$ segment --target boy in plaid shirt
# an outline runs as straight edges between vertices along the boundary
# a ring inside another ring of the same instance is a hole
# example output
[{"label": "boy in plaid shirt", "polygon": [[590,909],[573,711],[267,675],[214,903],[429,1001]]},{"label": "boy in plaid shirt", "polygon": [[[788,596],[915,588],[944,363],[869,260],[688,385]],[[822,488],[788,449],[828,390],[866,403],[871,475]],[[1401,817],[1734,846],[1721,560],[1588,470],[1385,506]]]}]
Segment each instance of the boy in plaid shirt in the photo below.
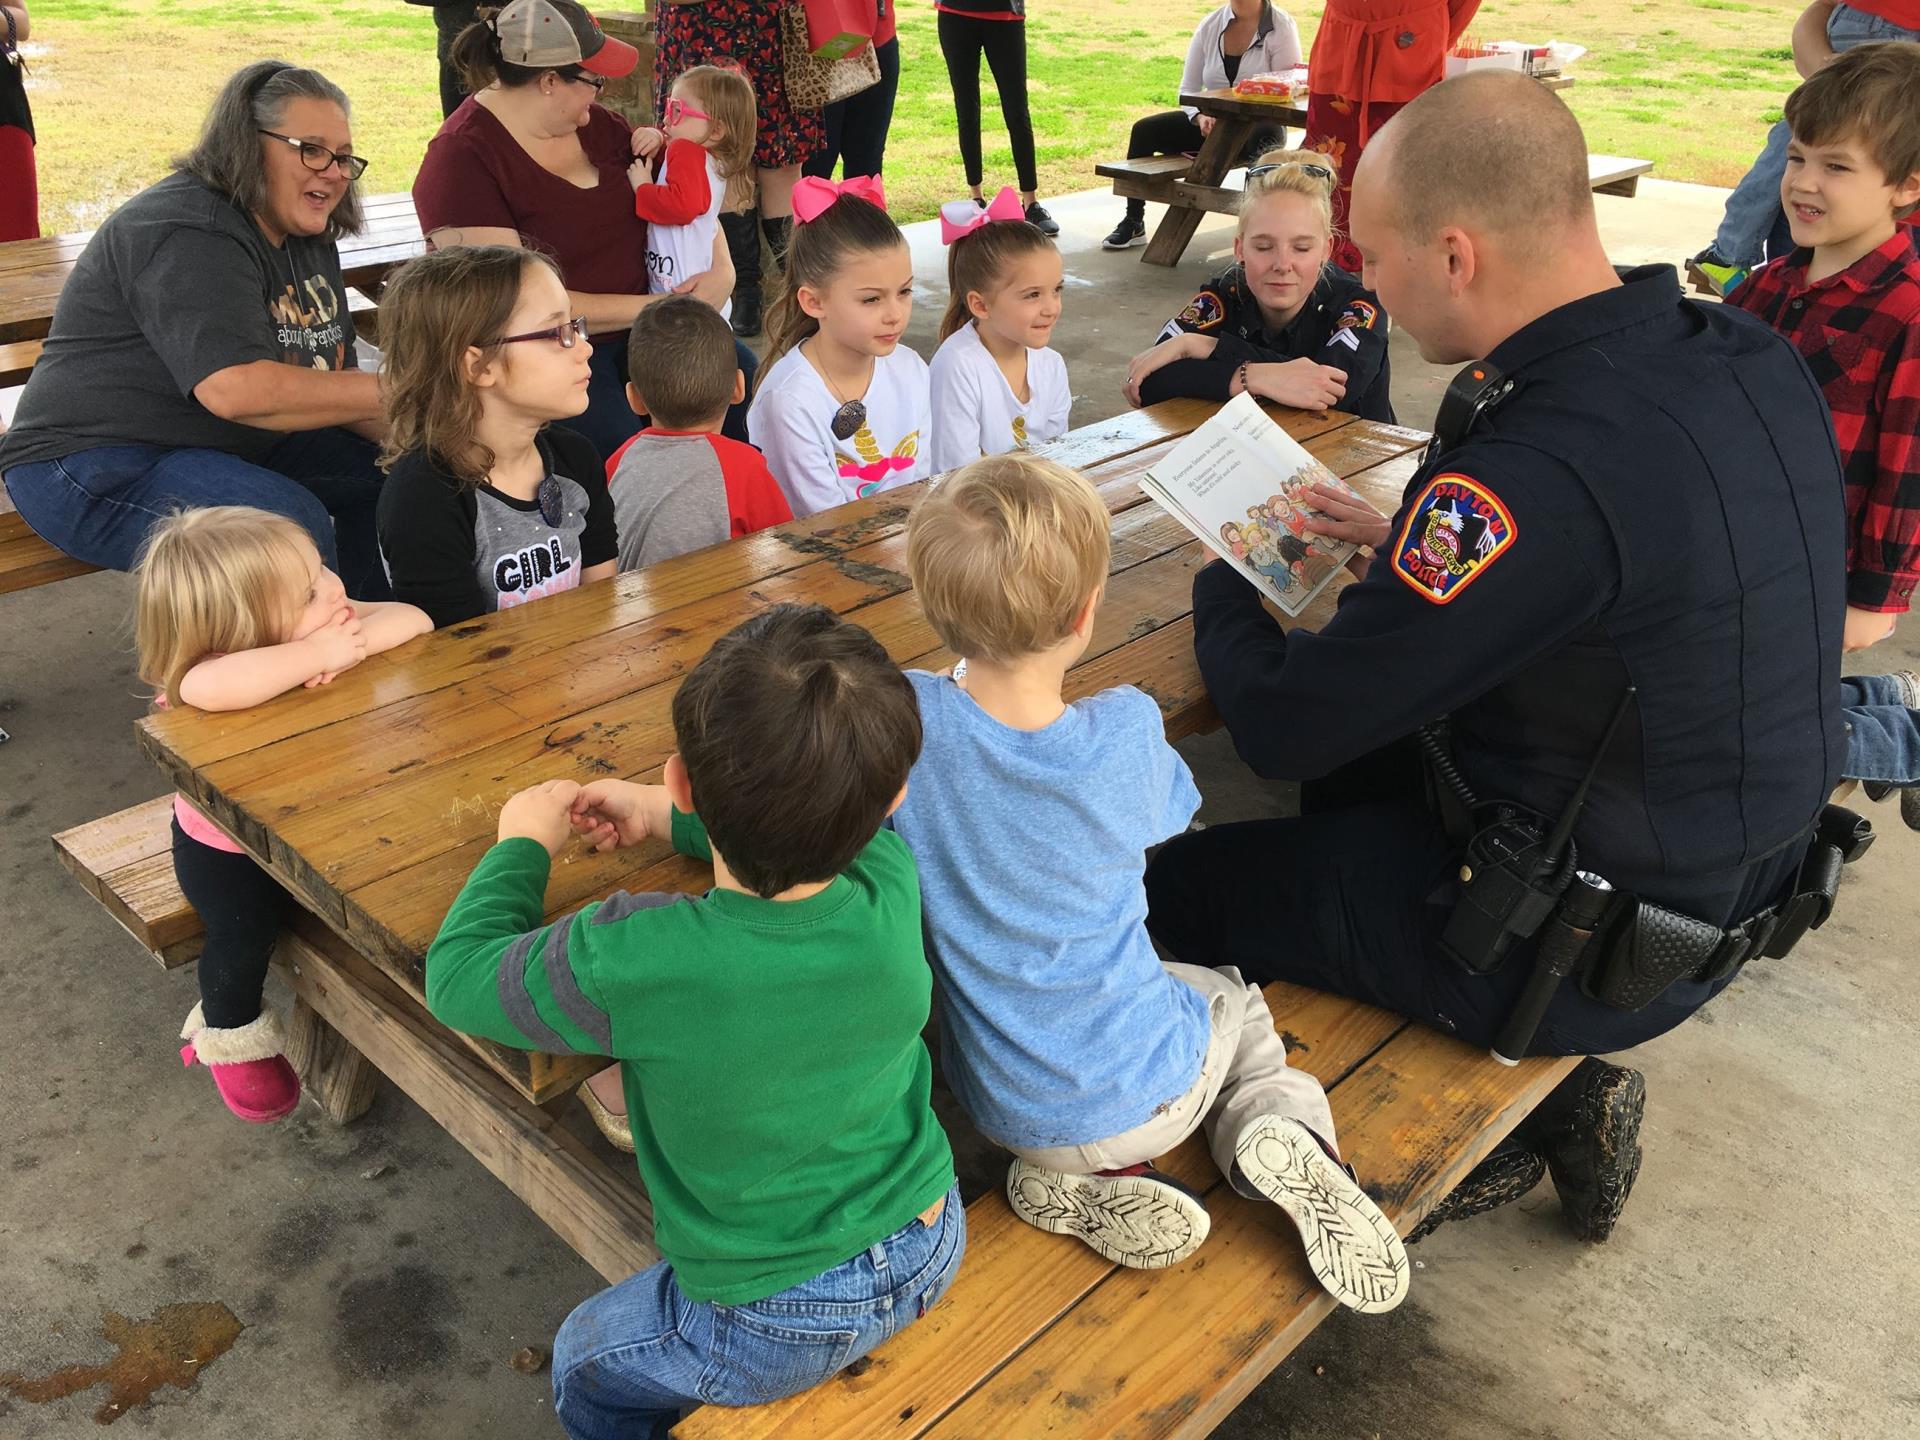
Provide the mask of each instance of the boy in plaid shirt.
[{"label": "boy in plaid shirt", "polygon": [[[1789,98],[1784,111],[1792,132],[1782,196],[1796,250],[1754,271],[1728,301],[1760,317],[1795,344],[1823,389],[1834,421],[1850,522],[1845,649],[1862,649],[1890,635],[1920,582],[1920,260],[1902,223],[1920,200],[1920,44],[1874,43],[1848,50],[1801,85]],[[1920,711],[1897,702],[1912,695],[1888,676],[1844,680],[1851,733],[1847,774],[1880,789],[1920,784]],[[1920,805],[1903,795],[1903,813],[1911,824],[1920,821]]]}]

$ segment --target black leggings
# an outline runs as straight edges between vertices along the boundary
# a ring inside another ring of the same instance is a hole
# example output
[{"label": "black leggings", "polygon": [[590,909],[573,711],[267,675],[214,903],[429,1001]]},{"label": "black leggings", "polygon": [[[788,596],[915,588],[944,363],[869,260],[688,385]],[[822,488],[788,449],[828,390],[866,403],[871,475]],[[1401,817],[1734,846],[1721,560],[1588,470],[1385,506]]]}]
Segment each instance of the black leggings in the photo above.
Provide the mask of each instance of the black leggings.
[{"label": "black leggings", "polygon": [[[1181,109],[1144,116],[1132,126],[1127,154],[1129,159],[1160,155],[1181,155],[1197,152],[1205,140],[1199,125]],[[1286,132],[1284,127],[1260,126],[1251,133],[1242,158],[1249,164],[1266,150],[1284,143]],[[1137,220],[1144,215],[1145,199],[1131,198],[1127,201],[1127,214]]]},{"label": "black leggings", "polygon": [[1000,97],[1001,110],[1009,135],[1019,189],[1025,194],[1037,191],[1037,173],[1033,132],[1027,99],[1026,33],[1024,21],[982,20],[943,11],[938,13],[938,34],[955,101],[961,153],[969,186],[981,186],[984,176],[981,148],[980,60],[984,53]]},{"label": "black leggings", "polygon": [[881,174],[885,148],[895,104],[900,74],[899,49],[897,38],[875,48],[882,76],[878,84],[822,110],[826,144],[803,164],[804,175],[831,179],[837,162],[844,161],[844,177]]},{"label": "black leggings", "polygon": [[186,836],[175,819],[172,826],[172,850],[176,876],[185,897],[197,911],[206,934],[197,970],[204,1022],[212,1028],[238,1028],[250,1023],[261,1015],[264,982],[273,947],[289,907],[289,894],[249,856],[218,849]]}]

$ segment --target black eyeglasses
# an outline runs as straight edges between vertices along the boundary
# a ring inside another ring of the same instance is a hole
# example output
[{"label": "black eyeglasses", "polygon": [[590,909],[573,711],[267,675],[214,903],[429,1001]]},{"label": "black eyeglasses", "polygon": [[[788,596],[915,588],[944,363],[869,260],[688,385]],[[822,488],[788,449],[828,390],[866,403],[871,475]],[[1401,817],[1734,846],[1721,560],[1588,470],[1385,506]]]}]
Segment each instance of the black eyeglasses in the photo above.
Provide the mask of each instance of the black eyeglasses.
[{"label": "black eyeglasses", "polygon": [[608,82],[608,77],[585,71],[556,71],[560,78],[572,82],[589,85],[597,92],[603,91]]},{"label": "black eyeglasses", "polygon": [[1246,177],[1249,181],[1266,174],[1285,169],[1296,168],[1313,177],[1329,181],[1334,178],[1334,171],[1328,167],[1314,163],[1290,161],[1274,164],[1250,166],[1246,172]]},{"label": "black eyeglasses", "polygon": [[588,338],[587,318],[583,315],[574,317],[555,327],[539,331],[513,335],[480,342],[488,346],[542,340],[557,341],[563,349],[572,349],[577,342]]},{"label": "black eyeglasses", "polygon": [[349,153],[336,152],[325,146],[274,132],[259,130],[259,135],[276,140],[296,149],[304,166],[315,173],[321,173],[336,164],[345,178],[353,182],[363,175],[369,163],[366,159]]}]

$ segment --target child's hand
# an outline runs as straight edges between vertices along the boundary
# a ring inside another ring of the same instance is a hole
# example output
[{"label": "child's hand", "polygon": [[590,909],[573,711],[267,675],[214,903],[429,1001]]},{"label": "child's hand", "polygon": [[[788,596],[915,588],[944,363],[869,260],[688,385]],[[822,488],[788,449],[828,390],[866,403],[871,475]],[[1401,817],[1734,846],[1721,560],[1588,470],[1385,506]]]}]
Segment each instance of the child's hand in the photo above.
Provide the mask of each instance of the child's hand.
[{"label": "child's hand", "polygon": [[1347,376],[1339,369],[1302,358],[1279,364],[1258,364],[1249,366],[1247,372],[1247,389],[1255,394],[1295,408],[1323,413],[1344,398]]},{"label": "child's hand", "polygon": [[306,643],[312,647],[319,665],[318,673],[305,682],[308,688],[318,684],[330,683],[337,674],[360,662],[367,654],[367,645],[361,623],[350,606],[343,606],[328,622],[306,638]]},{"label": "child's hand", "polygon": [[581,792],[579,783],[569,780],[553,780],[518,792],[507,801],[499,817],[497,839],[502,841],[512,838],[528,838],[540,843],[551,856],[557,856],[572,832],[570,814]]},{"label": "child's hand", "polygon": [[665,143],[664,131],[656,127],[636,127],[632,133],[631,141],[633,154],[637,157],[650,158],[659,152]]},{"label": "child's hand", "polygon": [[652,167],[647,159],[636,159],[629,168],[628,175],[630,185],[636,190],[653,183]]},{"label": "child's hand", "polygon": [[636,844],[655,835],[649,812],[659,810],[656,793],[663,795],[662,787],[641,785],[619,780],[593,781],[578,790],[572,806],[571,825],[591,850],[603,852],[622,846]]},{"label": "child's hand", "polygon": [[1846,610],[1843,640],[1843,651],[1850,652],[1864,649],[1891,635],[1895,629],[1896,614],[1863,610],[1848,605]]}]

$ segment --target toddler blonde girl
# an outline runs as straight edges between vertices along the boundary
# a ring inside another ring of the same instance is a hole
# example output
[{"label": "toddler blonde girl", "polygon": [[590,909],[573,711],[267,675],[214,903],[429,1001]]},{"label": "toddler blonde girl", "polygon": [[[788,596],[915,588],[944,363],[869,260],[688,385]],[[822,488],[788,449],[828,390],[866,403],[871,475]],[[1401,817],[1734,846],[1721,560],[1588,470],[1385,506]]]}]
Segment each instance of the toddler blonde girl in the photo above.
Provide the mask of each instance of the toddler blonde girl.
[{"label": "toddler blonde girl", "polygon": [[[155,689],[155,704],[212,711],[245,709],[294,689],[324,684],[369,655],[391,648],[432,628],[426,615],[409,604],[350,601],[300,523],[250,506],[184,510],[159,522],[151,531],[136,567],[136,637],[141,679]],[[197,970],[201,997],[181,1030],[184,1062],[205,1064],[230,1111],[257,1124],[281,1119],[299,1102],[299,1082],[286,1058],[280,1017],[263,1004],[263,978],[289,898],[279,885],[201,812],[176,796],[172,829],[173,858],[180,889],[201,917],[206,939]]]},{"label": "toddler blonde girl", "polygon": [[[746,210],[753,203],[752,157],[756,134],[756,103],[751,83],[740,73],[708,64],[687,69],[673,84],[658,127],[639,127],[633,133],[634,163],[628,174],[635,188],[635,214],[648,222],[646,257],[651,293],[669,293],[710,268],[721,213]],[[720,308],[723,316],[731,314],[730,300]]]}]

